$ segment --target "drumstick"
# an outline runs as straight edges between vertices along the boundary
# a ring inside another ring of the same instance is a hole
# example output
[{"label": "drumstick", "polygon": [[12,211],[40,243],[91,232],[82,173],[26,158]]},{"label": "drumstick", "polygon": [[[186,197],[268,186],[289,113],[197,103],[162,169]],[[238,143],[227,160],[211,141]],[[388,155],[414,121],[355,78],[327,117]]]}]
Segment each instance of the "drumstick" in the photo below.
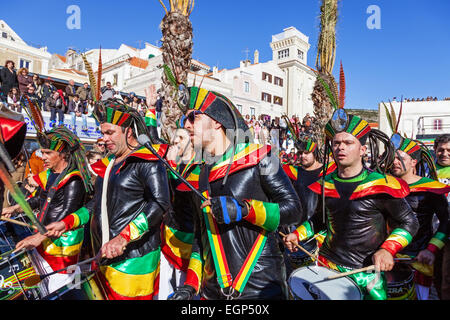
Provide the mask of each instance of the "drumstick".
[{"label": "drumstick", "polygon": [[[323,266],[327,268],[329,267],[321,261],[319,260],[309,252],[301,246],[298,244],[293,243],[297,246],[295,247],[297,247],[313,259],[313,261],[317,261],[316,260]],[[281,232],[278,233],[283,237],[286,237],[286,235]]]},{"label": "drumstick", "polygon": [[38,228],[36,226],[32,225],[30,225],[26,223],[11,219],[4,217],[0,217],[0,220],[8,222],[19,225],[32,228],[36,230],[38,230]]},{"label": "drumstick", "polygon": [[339,278],[354,274],[362,272],[370,271],[375,269],[375,265],[371,265],[371,266],[366,267],[342,273],[330,276],[324,279],[325,280],[330,280]]}]

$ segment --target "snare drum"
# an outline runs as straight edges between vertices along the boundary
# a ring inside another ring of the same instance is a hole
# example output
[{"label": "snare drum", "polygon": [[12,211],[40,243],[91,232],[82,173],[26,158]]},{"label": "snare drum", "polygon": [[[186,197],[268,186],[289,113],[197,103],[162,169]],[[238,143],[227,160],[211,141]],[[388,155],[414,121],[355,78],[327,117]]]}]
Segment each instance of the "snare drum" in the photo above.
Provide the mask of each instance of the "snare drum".
[{"label": "snare drum", "polygon": [[339,273],[339,272],[320,266],[309,266],[296,269],[289,278],[288,283],[290,292],[295,300],[362,300],[363,296],[357,284],[351,279],[347,277],[324,281],[322,281],[328,277]]},{"label": "snare drum", "polygon": [[88,276],[82,276],[82,280],[78,282],[66,285],[52,293],[44,298],[44,300],[102,300],[98,294],[93,286],[92,278],[93,274]]},{"label": "snare drum", "polygon": [[31,235],[29,228],[4,223],[0,223],[0,250],[1,254],[0,263],[0,300],[10,300],[33,299],[37,299],[39,296],[39,290],[35,287],[29,288],[24,286],[23,281],[28,278],[37,274],[36,270],[33,265],[31,255],[25,249],[13,254],[12,252],[15,248],[17,242],[27,236]]},{"label": "snare drum", "polygon": [[414,270],[409,266],[405,264],[400,263],[396,263],[391,271],[385,272],[385,276],[387,281],[387,294],[388,300],[417,300],[414,282]]}]

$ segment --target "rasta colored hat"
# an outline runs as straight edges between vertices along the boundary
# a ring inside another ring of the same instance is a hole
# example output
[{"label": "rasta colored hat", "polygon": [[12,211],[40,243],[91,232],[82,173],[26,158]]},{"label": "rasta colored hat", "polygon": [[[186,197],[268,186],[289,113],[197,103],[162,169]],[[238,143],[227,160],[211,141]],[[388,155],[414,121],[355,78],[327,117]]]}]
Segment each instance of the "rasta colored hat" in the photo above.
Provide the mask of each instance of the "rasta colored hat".
[{"label": "rasta colored hat", "polygon": [[125,128],[131,128],[134,132],[137,137],[140,134],[147,134],[146,124],[142,116],[138,112],[137,110],[127,105],[124,101],[120,99],[115,98],[113,99],[109,99],[105,101],[96,102],[94,109],[93,115],[99,123],[108,123],[119,126]]},{"label": "rasta colored hat", "polygon": [[305,152],[314,152],[316,151],[318,146],[316,142],[311,138],[308,137],[303,139],[297,144],[298,148],[299,149]]},{"label": "rasta colored hat", "polygon": [[[232,102],[224,96],[215,92],[196,87],[190,87],[190,100],[189,109],[200,111],[223,125],[224,129],[234,129],[232,130],[240,129],[247,133],[249,129],[242,116]],[[237,129],[235,123],[235,117],[237,121]]]},{"label": "rasta colored hat", "polygon": [[[42,149],[47,149],[58,152],[64,152],[69,154],[69,163],[64,172],[68,173],[74,170],[78,170],[80,173],[87,192],[93,192],[93,186],[91,180],[91,175],[88,169],[88,164],[86,160],[86,150],[78,137],[70,130],[63,126],[60,126],[44,133],[37,131],[38,141]],[[58,183],[60,179],[65,178],[62,173],[55,182]]]},{"label": "rasta colored hat", "polygon": [[[395,150],[395,152],[399,150],[409,155],[412,159],[417,160],[416,173],[420,176],[428,176],[436,180],[437,176],[436,167],[430,152],[424,144],[417,140],[410,139],[400,134],[398,130],[403,108],[403,97],[401,97],[401,101],[398,118],[390,101],[390,111],[384,103],[383,104],[385,108],[388,123],[393,133],[390,140]],[[405,168],[404,162],[400,158],[403,168]]]},{"label": "rasta colored hat", "polygon": [[361,144],[365,144],[368,134],[372,131],[367,121],[355,115],[347,114],[343,108],[338,108],[333,114],[331,120],[326,124],[325,129],[325,133],[327,138],[331,140],[337,134],[341,132],[345,132],[351,134],[361,142]]}]

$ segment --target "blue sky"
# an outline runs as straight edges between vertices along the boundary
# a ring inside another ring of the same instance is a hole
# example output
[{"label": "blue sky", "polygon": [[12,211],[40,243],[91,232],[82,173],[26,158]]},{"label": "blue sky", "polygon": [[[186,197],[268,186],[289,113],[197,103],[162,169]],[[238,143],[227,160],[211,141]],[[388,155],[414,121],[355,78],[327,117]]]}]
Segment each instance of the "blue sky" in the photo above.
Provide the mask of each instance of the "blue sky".
[{"label": "blue sky", "polygon": [[[337,29],[337,57],[334,72],[337,76],[341,59],[346,73],[347,95],[346,108],[376,108],[379,101],[402,95],[412,98],[431,96],[441,98],[450,97],[450,20],[448,16],[450,0],[342,0]],[[117,48],[122,42],[138,48],[140,39],[156,45],[162,36],[158,26],[165,12],[157,0],[122,1],[52,0],[35,1],[8,1],[2,4],[0,19],[5,20],[27,43],[47,46],[50,53],[64,54],[68,47],[74,47],[80,50],[95,48]],[[196,0],[194,11],[191,17],[194,29],[194,52],[193,57],[211,66],[217,65],[221,68],[235,68],[246,56],[245,49],[249,49],[251,59],[256,48],[260,51],[260,62],[271,60],[272,53],[269,45],[273,34],[280,33],[286,27],[293,26],[309,37],[311,46],[308,55],[308,65],[314,68],[318,35],[320,0],[242,0],[238,1]],[[69,5],[78,5],[81,10],[81,30],[68,30],[65,24],[69,16],[65,11]],[[381,10],[381,30],[369,30],[365,23],[370,15],[365,12],[370,5],[378,5]]]}]

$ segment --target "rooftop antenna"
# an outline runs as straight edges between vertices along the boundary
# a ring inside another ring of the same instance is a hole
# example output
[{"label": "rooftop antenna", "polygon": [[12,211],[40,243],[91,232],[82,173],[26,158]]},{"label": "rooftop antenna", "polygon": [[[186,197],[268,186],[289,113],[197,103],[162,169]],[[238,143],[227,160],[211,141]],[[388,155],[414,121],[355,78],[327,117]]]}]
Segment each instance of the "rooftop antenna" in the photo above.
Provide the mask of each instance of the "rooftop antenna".
[{"label": "rooftop antenna", "polygon": [[242,51],[246,53],[246,61],[248,61],[248,58],[250,50],[247,48],[245,49],[247,50]]}]

